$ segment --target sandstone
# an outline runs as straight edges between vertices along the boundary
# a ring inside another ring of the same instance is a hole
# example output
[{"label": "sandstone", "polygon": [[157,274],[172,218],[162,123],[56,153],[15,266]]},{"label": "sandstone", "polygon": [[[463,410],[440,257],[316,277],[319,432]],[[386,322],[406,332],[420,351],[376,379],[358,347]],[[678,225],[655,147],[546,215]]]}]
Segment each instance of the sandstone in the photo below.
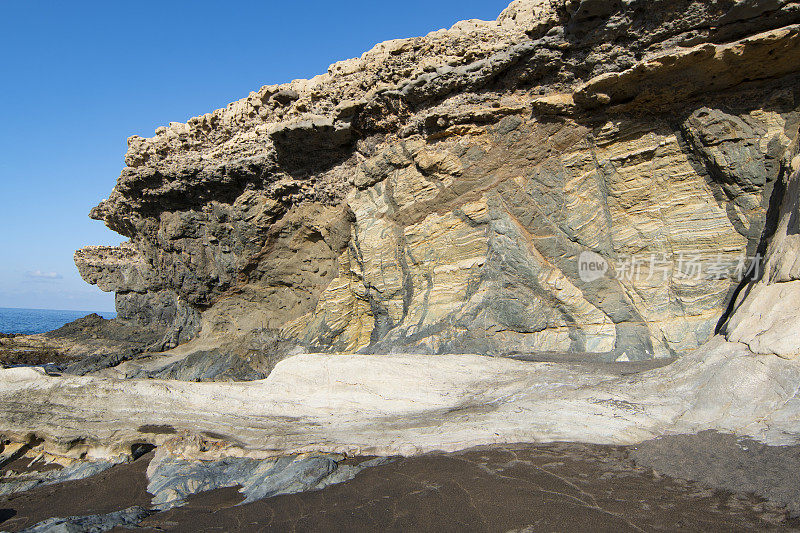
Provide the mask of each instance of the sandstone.
[{"label": "sandstone", "polygon": [[0,426],[7,441],[22,441],[32,432],[45,440],[42,448],[52,455],[80,455],[93,461],[126,456],[134,443],[159,445],[176,457],[209,461],[233,457],[264,459],[301,454],[410,455],[436,450],[451,451],[496,443],[573,441],[606,444],[633,444],[662,435],[689,433],[712,429],[751,437],[770,444],[795,443],[800,404],[797,396],[800,368],[795,362],[768,355],[754,355],[743,346],[718,340],[666,367],[624,377],[599,368],[553,363],[532,363],[465,355],[297,355],[281,361],[266,380],[241,383],[199,383],[153,380],[125,380],[91,377],[52,377],[26,369],[0,370]]},{"label": "sandstone", "polygon": [[[373,352],[519,354],[580,351],[612,362],[624,354],[632,360],[681,355],[708,342],[725,318],[740,281],[732,269],[693,277],[686,260],[729,265],[763,250],[774,227],[766,215],[791,167],[790,147],[798,128],[796,80],[800,13],[793,2],[689,3],[681,8],[660,4],[644,14],[637,2],[616,3],[519,0],[492,22],[470,21],[422,37],[382,43],[358,58],[340,62],[318,77],[260,89],[228,107],[166,128],[151,139],[131,138],[124,170],[114,191],[91,214],[131,240],[117,249],[89,248],[75,254],[83,278],[117,294],[119,321],[160,330],[163,336],[148,351],[168,350],[192,340],[206,352],[237,343],[266,327],[274,338],[312,352]],[[610,265],[609,276],[588,283],[579,277],[578,256],[594,252]],[[217,371],[180,371],[162,375],[212,378]]]},{"label": "sandstone", "polygon": [[[64,468],[4,478],[0,495],[93,474],[158,447],[147,473],[153,508],[49,520],[33,530],[102,530],[139,523],[150,511],[176,508],[201,491],[237,487],[245,502],[319,489],[354,478],[359,471],[402,456],[514,443],[574,442],[642,446],[635,454],[641,463],[738,491],[740,486],[797,508],[790,478],[770,486],[769,475],[748,464],[747,475],[720,481],[712,451],[676,463],[675,450],[687,438],[731,449],[737,439],[776,457],[767,464],[791,464],[765,445],[798,444],[800,412],[800,229],[796,215],[800,209],[800,4],[787,0],[653,2],[580,0],[516,0],[494,21],[468,20],[421,37],[383,42],[361,56],[337,63],[316,78],[261,88],[227,107],[129,139],[126,166],[109,196],[89,213],[130,240],[117,247],[87,247],[74,255],[84,280],[116,295],[117,320],[91,316],[44,336],[2,339],[3,350],[32,346],[69,355],[68,365],[0,369],[0,464],[25,456]],[[378,456],[355,464],[353,456]],[[724,461],[738,461],[736,449]]]},{"label": "sandstone", "polygon": [[576,102],[589,108],[610,104],[621,104],[620,110],[647,107],[667,107],[684,99],[689,99],[699,93],[723,90],[746,80],[770,78],[777,78],[795,71],[795,64],[800,55],[799,26],[794,25],[748,37],[739,41],[717,45],[709,43],[655,57],[620,73],[607,73],[590,80],[575,92]]},{"label": "sandstone", "polygon": [[534,99],[531,104],[535,112],[545,115],[562,116],[567,116],[576,112],[576,105],[572,94],[555,94]]}]

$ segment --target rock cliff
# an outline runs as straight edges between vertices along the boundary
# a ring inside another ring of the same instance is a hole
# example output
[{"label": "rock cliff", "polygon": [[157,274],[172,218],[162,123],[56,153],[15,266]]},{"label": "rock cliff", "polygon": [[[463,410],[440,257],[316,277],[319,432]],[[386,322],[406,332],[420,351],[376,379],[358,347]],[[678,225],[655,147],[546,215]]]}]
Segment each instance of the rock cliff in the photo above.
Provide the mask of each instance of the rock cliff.
[{"label": "rock cliff", "polygon": [[[228,339],[257,332],[311,351],[514,354],[578,351],[591,360],[640,359],[678,355],[706,343],[724,319],[742,279],[741,259],[762,254],[778,220],[774,213],[785,190],[798,131],[800,43],[800,4],[783,0],[671,1],[517,0],[493,22],[466,21],[419,38],[383,42],[359,58],[336,63],[318,77],[260,89],[223,109],[158,129],[153,138],[130,137],[125,167],[111,195],[90,213],[131,240],[118,248],[90,247],[76,253],[76,262],[85,280],[115,294],[120,320],[161,329],[165,337],[150,349],[166,350],[192,339]],[[608,275],[587,282],[580,274],[579,257],[588,251],[608,264]],[[730,267],[697,274],[692,265],[713,262]]]},{"label": "rock cliff", "polygon": [[[131,137],[124,170],[111,195],[90,213],[130,240],[119,247],[88,247],[74,255],[83,279],[115,294],[119,318],[112,323],[91,317],[36,340],[41,343],[85,343],[71,355],[90,355],[70,367],[0,369],[0,464],[27,455],[67,465],[64,474],[46,474],[37,483],[113,464],[158,446],[148,477],[156,505],[176,505],[198,490],[241,485],[248,498],[300,490],[348,479],[360,469],[343,459],[356,455],[395,456],[505,443],[569,441],[631,445],[662,436],[716,430],[776,445],[797,444],[800,436],[800,221],[800,3],[784,0],[516,0],[494,22],[466,21],[419,38],[385,42],[315,78],[262,88],[226,108],[157,130],[154,138]],[[128,520],[124,516],[92,516],[80,520]]]}]

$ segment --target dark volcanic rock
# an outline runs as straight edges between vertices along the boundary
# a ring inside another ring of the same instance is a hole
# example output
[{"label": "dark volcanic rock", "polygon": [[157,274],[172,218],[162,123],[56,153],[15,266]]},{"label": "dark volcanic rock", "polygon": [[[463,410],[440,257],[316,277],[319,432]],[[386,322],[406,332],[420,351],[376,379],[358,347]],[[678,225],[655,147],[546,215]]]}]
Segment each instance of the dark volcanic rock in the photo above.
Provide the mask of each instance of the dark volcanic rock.
[{"label": "dark volcanic rock", "polygon": [[301,353],[302,349],[294,341],[282,338],[280,332],[263,329],[258,329],[221,344],[217,348],[195,350],[177,360],[158,366],[158,360],[151,364],[149,369],[144,369],[134,364],[125,374],[127,378],[144,378],[169,379],[188,381],[250,381],[262,379],[268,376],[277,363],[291,354]]},{"label": "dark volcanic rock", "polygon": [[83,374],[116,365],[145,350],[154,343],[161,339],[163,332],[153,328],[143,327],[118,320],[107,320],[96,314],[90,314],[45,334],[25,336],[19,335],[5,336],[0,339],[0,363],[7,365],[44,365],[51,364],[75,374]]},{"label": "dark volcanic rock", "polygon": [[132,507],[123,510],[101,515],[78,516],[63,518],[52,518],[44,521],[30,528],[23,529],[21,533],[102,533],[118,527],[127,529],[137,525],[152,512],[140,507]]},{"label": "dark volcanic rock", "polygon": [[7,365],[17,364],[28,365],[50,365],[69,373],[82,375],[117,365],[147,350],[162,338],[163,331],[153,327],[143,327],[120,320],[107,320],[96,314],[90,314],[48,333],[30,336],[18,336],[4,340],[0,345],[0,363]]},{"label": "dark volcanic rock", "polygon": [[187,498],[202,492],[222,488],[238,486],[247,503],[283,494],[291,494],[322,489],[328,486],[349,481],[364,469],[391,462],[389,458],[379,458],[347,464],[342,463],[343,457],[331,455],[290,456],[264,460],[244,458],[228,458],[212,461],[193,461],[171,456],[162,456],[158,454],[148,469],[148,490],[153,496],[152,504],[156,508],[162,510],[184,505]]}]

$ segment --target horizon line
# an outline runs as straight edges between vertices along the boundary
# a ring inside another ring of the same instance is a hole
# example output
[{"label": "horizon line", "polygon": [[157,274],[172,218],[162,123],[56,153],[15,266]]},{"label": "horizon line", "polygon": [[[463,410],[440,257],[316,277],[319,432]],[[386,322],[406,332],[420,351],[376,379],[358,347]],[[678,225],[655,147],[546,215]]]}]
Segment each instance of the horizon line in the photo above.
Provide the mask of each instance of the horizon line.
[{"label": "horizon line", "polygon": [[112,313],[116,314],[116,310],[112,311],[104,310],[69,309],[43,308],[14,307],[8,307],[0,306],[0,310],[21,310],[44,311],[58,311],[75,312],[98,313]]}]

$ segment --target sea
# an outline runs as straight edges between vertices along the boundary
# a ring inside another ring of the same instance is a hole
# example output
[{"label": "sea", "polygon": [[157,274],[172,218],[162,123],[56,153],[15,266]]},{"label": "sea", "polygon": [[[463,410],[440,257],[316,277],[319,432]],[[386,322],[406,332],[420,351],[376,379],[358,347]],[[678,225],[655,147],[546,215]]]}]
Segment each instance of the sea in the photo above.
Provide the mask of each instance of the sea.
[{"label": "sea", "polygon": [[[31,309],[13,308],[0,308],[0,333],[11,334],[36,334],[51,331],[77,319],[93,313],[88,311]],[[110,312],[96,312],[105,319],[111,319],[116,317],[116,313]]]}]

